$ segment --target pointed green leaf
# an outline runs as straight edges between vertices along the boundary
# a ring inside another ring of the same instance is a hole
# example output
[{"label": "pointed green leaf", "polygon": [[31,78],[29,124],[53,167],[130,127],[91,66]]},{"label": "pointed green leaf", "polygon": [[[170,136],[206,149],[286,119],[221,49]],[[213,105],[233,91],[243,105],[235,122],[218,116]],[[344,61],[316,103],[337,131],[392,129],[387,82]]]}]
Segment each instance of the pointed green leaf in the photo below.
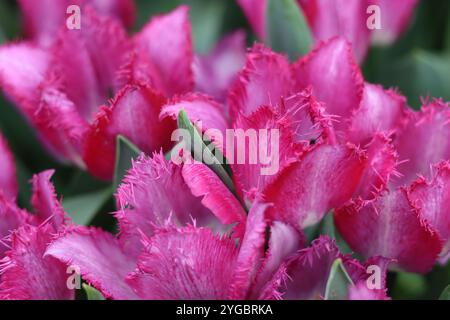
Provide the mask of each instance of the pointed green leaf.
[{"label": "pointed green leaf", "polygon": [[112,196],[112,192],[111,188],[107,188],[99,191],[94,192],[70,197],[64,198],[62,203],[65,210],[72,218],[74,223],[82,225],[88,225],[93,219],[100,210]]},{"label": "pointed green leaf", "polygon": [[137,147],[127,139],[119,134],[117,137],[116,152],[116,156],[115,169],[113,190],[116,190],[118,186],[121,182],[123,178],[131,167],[133,159],[137,158],[141,152],[138,147]]},{"label": "pointed green leaf", "polygon": [[439,298],[439,300],[450,300],[450,285],[446,287],[442,293]]},{"label": "pointed green leaf", "polygon": [[336,259],[333,264],[331,268],[328,280],[326,285],[325,298],[327,300],[345,300],[348,296],[348,290],[350,286],[354,285],[343,264],[341,259]]},{"label": "pointed green leaf", "polygon": [[228,170],[226,164],[222,164],[225,162],[218,159],[225,159],[225,158],[219,149],[215,148],[212,143],[205,143],[208,139],[202,136],[202,135],[195,126],[191,123],[184,110],[181,110],[178,115],[178,126],[180,129],[184,129],[188,131],[191,137],[190,146],[193,158],[197,161],[205,163],[210,169],[218,175],[221,180],[234,195],[236,195],[236,191]]},{"label": "pointed green leaf", "polygon": [[84,283],[82,285],[87,297],[87,300],[105,300],[105,297],[96,289]]},{"label": "pointed green leaf", "polygon": [[308,53],[313,43],[313,39],[304,15],[295,0],[268,0],[266,9],[267,11],[267,43],[275,50],[280,52],[287,53],[291,60],[295,60],[300,56]]}]

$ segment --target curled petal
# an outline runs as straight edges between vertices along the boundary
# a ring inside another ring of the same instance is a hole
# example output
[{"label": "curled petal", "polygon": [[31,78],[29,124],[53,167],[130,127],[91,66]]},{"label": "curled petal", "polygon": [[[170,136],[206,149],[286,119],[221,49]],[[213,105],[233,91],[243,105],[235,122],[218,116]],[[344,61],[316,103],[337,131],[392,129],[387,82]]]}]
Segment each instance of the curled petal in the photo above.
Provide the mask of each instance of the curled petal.
[{"label": "curled petal", "polygon": [[235,268],[230,286],[229,295],[229,299],[236,299],[240,300],[248,298],[252,286],[258,274],[264,254],[264,250],[266,230],[266,224],[265,213],[267,206],[266,204],[258,203],[254,203],[249,213],[246,225],[246,230],[240,246]]},{"label": "curled petal", "polygon": [[357,187],[366,164],[366,156],[351,145],[345,146],[320,144],[305,154],[302,159],[286,168],[274,182],[268,186],[265,192],[266,202],[275,204],[269,210],[268,215],[271,219],[283,221],[301,229],[319,222],[328,211],[342,205],[349,200]]},{"label": "curled petal", "polygon": [[125,136],[143,151],[150,154],[152,152],[161,148],[168,150],[170,146],[171,142],[169,138],[175,126],[169,119],[159,121],[158,115],[166,101],[164,97],[149,87],[144,85],[129,85],[122,89],[111,103],[111,107],[102,106],[89,130],[87,135],[84,156],[84,160],[90,172],[98,177],[106,180],[112,178],[114,167],[116,144],[116,138],[119,134]]},{"label": "curled petal", "polygon": [[238,0],[238,3],[241,7],[255,32],[261,40],[264,40],[266,36],[266,0]]},{"label": "curled petal", "polygon": [[191,122],[195,123],[201,121],[203,131],[209,129],[219,130],[224,136],[226,131],[229,126],[225,117],[225,107],[207,96],[200,94],[189,93],[183,96],[174,98],[162,108],[160,115],[160,120],[169,117],[176,120],[180,111],[184,110]]},{"label": "curled petal", "polygon": [[229,93],[228,102],[231,118],[236,119],[239,113],[246,115],[250,114],[262,105],[279,105],[281,98],[289,95],[293,85],[291,72],[288,59],[284,56],[273,52],[269,49],[259,44],[255,44],[251,51],[247,55],[247,61],[245,66],[232,86]]},{"label": "curled petal", "polygon": [[442,240],[445,242],[444,249],[441,253],[441,257],[440,262],[445,263],[448,258],[448,254],[450,250],[450,215],[448,211],[450,207],[450,163],[447,161],[440,164],[434,167],[434,172],[430,181],[427,181],[423,178],[418,179],[410,188],[409,193],[409,197],[422,211],[424,217],[438,232]]},{"label": "curled petal", "polygon": [[449,103],[445,103],[439,100],[435,100],[425,104],[420,111],[412,115],[410,120],[404,129],[399,132],[394,142],[398,152],[400,161],[403,162],[399,167],[399,172],[404,176],[394,181],[397,186],[409,184],[416,179],[418,175],[427,175],[430,170],[430,166],[439,162],[450,159],[450,110]]},{"label": "curled petal", "polygon": [[117,200],[120,210],[116,215],[119,221],[120,229],[120,241],[129,254],[137,257],[142,248],[141,239],[141,233],[151,237],[155,228],[164,226],[169,221],[177,225],[183,226],[195,220],[198,225],[204,226],[218,224],[212,213],[202,205],[200,199],[193,195],[184,180],[181,167],[164,159],[163,154],[154,154],[153,158],[148,158],[141,156],[138,160],[133,162],[133,166],[125,177],[117,192]]},{"label": "curled petal", "polygon": [[366,1],[356,0],[297,0],[304,11],[316,41],[326,40],[334,36],[339,36],[346,39],[352,44],[355,55],[359,62],[363,60],[369,47],[371,38],[371,32],[367,25],[367,21],[368,15],[366,14],[367,6]]},{"label": "curled petal", "polygon": [[196,89],[209,95],[220,101],[224,102],[229,88],[236,78],[238,73],[245,64],[246,51],[245,34],[243,31],[237,31],[223,38],[217,45],[209,55],[205,56],[195,56],[193,68],[195,79]]},{"label": "curled petal", "polygon": [[66,265],[71,267],[79,272],[86,281],[102,292],[105,297],[116,299],[137,299],[136,295],[130,287],[124,281],[127,274],[133,270],[136,264],[136,260],[126,254],[121,247],[118,241],[110,234],[99,229],[82,227],[70,227],[63,232],[50,244],[45,252],[45,259],[57,259]]},{"label": "curled petal", "polygon": [[351,117],[354,110],[359,106],[363,96],[364,82],[360,71],[353,58],[351,46],[346,40],[337,37],[320,43],[313,51],[306,56],[298,60],[293,66],[293,71],[297,90],[302,90],[310,86],[312,86],[314,96],[320,101],[325,103],[327,114],[339,116],[339,122],[335,125],[339,129],[347,129],[343,120]]},{"label": "curled petal", "polygon": [[32,181],[33,189],[33,193],[31,201],[33,206],[34,212],[40,222],[45,222],[50,221],[56,231],[64,225],[66,217],[61,203],[58,199],[53,185],[50,180],[55,170],[48,170],[33,176]]},{"label": "curled petal", "polygon": [[142,299],[171,300],[199,300],[226,299],[237,257],[237,251],[233,241],[213,235],[209,229],[204,228],[184,227],[186,228],[164,230],[157,233],[149,239],[145,250],[139,259],[137,270],[128,277],[127,281]]},{"label": "curled petal", "polygon": [[419,2],[418,0],[391,1],[387,0],[370,0],[368,4],[374,4],[379,6],[381,14],[381,29],[374,30],[373,41],[378,44],[385,45],[393,43],[407,28],[410,23],[415,8]]},{"label": "curled petal", "polygon": [[204,164],[197,162],[183,164],[182,174],[185,181],[194,196],[198,197],[202,197],[201,203],[213,212],[216,217],[220,220],[222,224],[243,223],[241,227],[245,225],[246,213],[241,204],[234,194],[227,188],[216,174]]},{"label": "curled petal", "polygon": [[348,135],[348,139],[354,143],[367,143],[374,134],[378,132],[394,132],[402,128],[408,117],[408,109],[405,97],[392,90],[385,90],[380,86],[366,83],[364,87],[363,99],[358,109],[356,109],[350,121],[350,126]]},{"label": "curled petal", "polygon": [[48,225],[44,225],[37,227],[29,225],[25,225],[14,232],[11,236],[11,248],[6,254],[0,265],[1,280],[0,285],[0,299],[25,300],[63,300],[74,299],[74,291],[68,288],[68,277],[71,275],[66,272],[66,265],[52,257],[44,256],[47,246],[52,241],[52,228]]},{"label": "curled petal", "polygon": [[193,58],[191,32],[191,26],[189,21],[188,6],[181,6],[167,14],[155,17],[149,22],[135,38],[136,46],[147,56],[157,71],[161,82],[162,88],[157,88],[169,96],[176,94],[182,94],[191,91],[194,84],[192,66]]},{"label": "curled petal", "polygon": [[367,256],[378,255],[395,260],[394,264],[407,271],[425,273],[431,269],[442,249],[441,239],[435,230],[421,215],[420,210],[413,205],[407,197],[405,189],[381,193],[376,199],[364,202],[355,202],[335,211],[335,224],[342,236],[354,251]]},{"label": "curled petal", "polygon": [[6,141],[0,132],[0,166],[2,169],[0,173],[0,192],[8,198],[13,199],[17,197],[18,191],[18,185],[16,177],[16,170],[14,161],[13,156],[10,150]]}]

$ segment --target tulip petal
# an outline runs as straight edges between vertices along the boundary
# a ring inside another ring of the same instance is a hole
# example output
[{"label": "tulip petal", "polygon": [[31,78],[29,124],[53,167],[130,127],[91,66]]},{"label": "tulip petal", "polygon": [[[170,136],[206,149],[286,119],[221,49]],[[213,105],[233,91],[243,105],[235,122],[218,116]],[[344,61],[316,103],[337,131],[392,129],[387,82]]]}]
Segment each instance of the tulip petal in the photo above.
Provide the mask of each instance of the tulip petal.
[{"label": "tulip petal", "polygon": [[321,144],[305,154],[302,159],[288,167],[282,172],[275,182],[268,186],[265,192],[265,198],[268,203],[274,203],[273,207],[269,208],[268,216],[272,219],[282,221],[300,229],[313,225],[321,220],[324,215],[330,210],[340,206],[350,199],[358,184],[366,164],[366,156],[353,146],[349,145],[345,146]]},{"label": "tulip petal", "polygon": [[269,105],[278,106],[282,97],[287,97],[292,89],[293,83],[288,59],[284,56],[276,53],[261,45],[255,44],[251,51],[247,55],[247,61],[245,66],[239,74],[238,78],[232,86],[229,93],[228,102],[231,118],[236,119],[239,112],[247,116],[263,105]]},{"label": "tulip petal", "polygon": [[140,256],[137,269],[127,280],[141,298],[146,299],[164,300],[168,299],[175,300],[199,300],[226,299],[237,256],[237,251],[233,241],[213,235],[210,229],[189,227],[181,229],[170,229],[160,231],[147,241],[145,252]]},{"label": "tulip petal", "polygon": [[208,55],[204,56],[195,56],[193,68],[195,78],[196,88],[198,91],[203,92],[222,102],[225,102],[228,90],[237,77],[238,73],[245,64],[246,52],[245,33],[242,31],[238,31],[224,37]]},{"label": "tulip petal", "polygon": [[16,230],[11,236],[11,250],[6,253],[6,257],[1,262],[1,266],[0,299],[25,300],[61,300],[74,299],[74,291],[69,289],[67,285],[69,275],[66,272],[66,266],[55,258],[44,256],[48,243],[52,241],[52,228],[48,225],[44,225],[37,227],[27,225]]},{"label": "tulip petal", "polygon": [[448,214],[448,208],[450,208],[450,162],[446,161],[437,165],[433,168],[432,180],[427,181],[423,178],[421,178],[415,182],[413,184],[410,188],[409,197],[422,211],[424,217],[438,232],[441,238],[445,242],[444,249],[441,253],[441,257],[440,262],[445,263],[448,258],[445,258],[450,250],[450,214]]},{"label": "tulip petal", "polygon": [[418,0],[391,1],[387,0],[370,0],[369,3],[379,6],[381,14],[381,29],[375,31],[374,29],[373,42],[378,44],[385,45],[391,44],[407,29],[415,9],[419,2]]},{"label": "tulip petal", "polygon": [[120,241],[129,254],[137,257],[142,248],[141,239],[141,233],[151,237],[155,228],[164,226],[169,222],[183,226],[195,220],[198,225],[203,226],[218,224],[212,213],[202,205],[200,199],[193,195],[184,180],[181,167],[164,159],[163,154],[154,154],[153,158],[147,158],[143,156],[136,160],[117,191],[117,199],[120,210],[116,215],[119,221],[120,229]]},{"label": "tulip petal", "polygon": [[54,170],[48,170],[33,176],[32,181],[33,189],[33,193],[31,201],[35,214],[40,222],[45,222],[50,221],[56,231],[65,224],[66,216],[61,203],[57,198],[56,192],[54,187],[50,180],[54,173]]},{"label": "tulip petal", "polygon": [[400,161],[403,162],[399,167],[399,172],[403,175],[401,179],[394,180],[396,186],[407,185],[416,180],[418,175],[427,175],[431,165],[450,159],[450,103],[444,103],[439,100],[435,100],[429,103],[425,103],[420,112],[415,113],[411,118],[407,126],[399,132],[397,137],[394,142],[398,152]]},{"label": "tulip petal", "polygon": [[353,250],[366,256],[378,255],[396,260],[394,264],[407,271],[425,273],[431,269],[442,249],[441,239],[437,233],[426,220],[424,220],[419,209],[412,204],[407,197],[405,189],[382,193],[376,199],[363,202],[355,202],[335,211],[335,224],[340,233]]},{"label": "tulip petal", "polygon": [[405,97],[392,90],[385,90],[380,86],[366,83],[364,87],[363,99],[358,109],[356,109],[350,121],[350,126],[347,138],[354,143],[367,143],[376,132],[394,132],[400,129],[408,119],[408,109]]},{"label": "tulip petal", "polygon": [[366,1],[354,0],[297,0],[304,11],[316,41],[326,40],[334,36],[341,36],[351,43],[358,61],[363,61],[369,47],[371,38],[371,31],[367,26],[367,21],[368,15],[366,14],[367,6]]},{"label": "tulip petal", "polygon": [[70,227],[58,236],[48,247],[45,253],[45,258],[57,259],[66,264],[73,267],[78,268],[84,280],[91,284],[100,291],[106,297],[116,299],[137,299],[136,295],[130,287],[124,282],[126,275],[135,269],[136,260],[129,256],[125,253],[116,239],[110,234],[99,229],[82,227]]},{"label": "tulip petal", "polygon": [[155,17],[145,26],[135,38],[137,47],[141,50],[148,56],[153,65],[157,70],[162,84],[162,88],[158,88],[168,96],[176,94],[182,94],[191,91],[194,84],[192,67],[193,55],[192,48],[191,29],[187,6],[181,6],[167,14]]},{"label": "tulip petal", "polygon": [[249,213],[246,224],[246,230],[240,246],[235,268],[230,286],[229,295],[229,299],[240,300],[248,298],[252,286],[258,274],[264,254],[264,250],[266,230],[265,212],[268,205],[260,203],[254,203]]},{"label": "tulip petal", "polygon": [[14,161],[13,156],[6,141],[0,132],[0,166],[2,169],[0,172],[0,192],[5,196],[10,199],[15,199],[18,193],[18,185],[16,175],[16,170]]},{"label": "tulip petal", "polygon": [[347,129],[344,119],[350,118],[355,109],[359,106],[363,96],[364,82],[360,71],[353,58],[350,44],[341,38],[336,37],[321,43],[310,53],[306,56],[298,60],[293,66],[293,71],[297,90],[302,90],[310,86],[312,86],[314,96],[320,101],[325,103],[327,114],[339,116],[338,121],[335,127],[339,129]]},{"label": "tulip petal", "polygon": [[111,103],[111,107],[102,106],[86,137],[86,145],[84,155],[84,159],[91,173],[100,178],[107,180],[112,178],[114,167],[116,144],[116,138],[119,134],[124,136],[132,142],[143,151],[149,154],[161,148],[166,151],[169,149],[171,142],[169,138],[175,127],[171,120],[167,119],[160,122],[158,116],[165,101],[164,97],[149,87],[144,85],[129,85],[122,89]]},{"label": "tulip petal", "polygon": [[265,40],[266,34],[266,9],[267,5],[265,0],[238,0],[238,3],[244,12],[250,23],[253,29],[258,36],[261,40]]},{"label": "tulip petal", "polygon": [[229,126],[225,117],[225,107],[207,96],[200,94],[189,93],[183,96],[174,98],[162,108],[160,115],[160,119],[163,119],[167,117],[177,120],[179,111],[184,110],[192,123],[195,123],[201,120],[202,126],[202,131],[209,129],[219,130],[225,137],[226,130]]},{"label": "tulip petal", "polygon": [[34,222],[31,215],[27,212],[18,208],[16,204],[10,199],[5,197],[1,192],[0,194],[0,260],[4,257],[5,252],[7,251],[9,247],[6,240],[9,238],[11,232],[16,229],[28,223],[32,223]]}]

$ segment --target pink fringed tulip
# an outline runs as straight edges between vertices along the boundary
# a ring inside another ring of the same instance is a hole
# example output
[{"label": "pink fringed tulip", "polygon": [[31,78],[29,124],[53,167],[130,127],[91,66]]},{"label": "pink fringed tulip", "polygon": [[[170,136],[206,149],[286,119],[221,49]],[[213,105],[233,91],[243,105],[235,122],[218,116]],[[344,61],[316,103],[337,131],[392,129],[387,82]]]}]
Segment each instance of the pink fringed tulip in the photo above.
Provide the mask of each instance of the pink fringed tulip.
[{"label": "pink fringed tulip", "polygon": [[[122,25],[116,19],[105,17],[104,12],[129,16],[126,9],[131,7],[128,1],[117,1],[105,6],[100,6],[98,1],[83,1],[81,30],[70,30],[62,26],[49,47],[33,42],[8,43],[0,47],[0,83],[6,94],[30,122],[49,151],[62,161],[71,162],[89,170],[95,176],[107,180],[112,178],[117,135],[124,135],[145,152],[149,153],[161,149],[168,151],[171,144],[170,135],[176,125],[170,120],[159,121],[160,110],[168,98],[193,91],[194,86],[221,98],[234,78],[245,53],[243,34],[237,34],[226,40],[207,58],[194,59],[188,10],[187,6],[182,6],[167,14],[155,17],[134,37],[129,38]],[[35,17],[27,17],[35,11],[28,11],[31,1],[23,1],[25,20],[29,19],[35,33],[42,32],[42,37],[46,37],[60,24],[48,19],[49,26],[36,24]],[[104,106],[112,93],[114,97],[110,106]]]}]

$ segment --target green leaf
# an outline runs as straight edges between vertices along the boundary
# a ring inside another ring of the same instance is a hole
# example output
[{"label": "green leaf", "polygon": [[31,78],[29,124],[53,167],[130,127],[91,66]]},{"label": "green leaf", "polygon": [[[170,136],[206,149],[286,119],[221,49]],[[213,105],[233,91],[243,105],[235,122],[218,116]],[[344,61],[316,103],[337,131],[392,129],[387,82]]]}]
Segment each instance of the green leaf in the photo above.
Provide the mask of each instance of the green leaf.
[{"label": "green leaf", "polygon": [[422,297],[426,291],[427,287],[427,282],[424,276],[418,274],[412,273],[402,272],[398,272],[395,279],[395,283],[392,294],[392,298],[405,299],[417,299]]},{"label": "green leaf", "polygon": [[85,194],[64,198],[62,203],[65,210],[72,218],[74,223],[82,225],[88,225],[93,219],[100,210],[112,196],[112,192],[111,188],[107,188],[102,190]]},{"label": "green leaf", "polygon": [[450,285],[446,287],[442,293],[439,298],[439,300],[450,300]]},{"label": "green leaf", "polygon": [[84,283],[83,282],[82,286],[86,294],[87,298],[87,300],[105,300],[105,297],[96,289]]},{"label": "green leaf", "polygon": [[348,291],[349,287],[354,285],[343,264],[341,259],[336,259],[333,263],[328,280],[326,285],[325,296],[325,300],[345,300],[348,296]]},{"label": "green leaf", "polygon": [[381,70],[380,79],[376,82],[381,82],[387,86],[397,86],[408,98],[408,102],[417,109],[421,106],[420,97],[428,97],[426,96],[441,98],[448,101],[450,98],[450,90],[448,89],[450,81],[450,59],[449,55],[440,55],[420,50],[418,50],[408,56],[397,60],[390,64],[380,65]]},{"label": "green leaf", "polygon": [[[178,128],[187,130],[189,133],[191,138],[190,145],[193,158],[197,161],[202,162],[218,175],[221,180],[236,197],[236,191],[234,185],[225,165],[220,159],[225,159],[221,151],[214,147],[213,143],[206,144],[207,139],[204,138],[195,126],[191,123],[184,110],[181,110],[178,115]],[[205,158],[209,161],[205,162]]]},{"label": "green leaf", "polygon": [[131,167],[132,163],[132,159],[137,158],[141,152],[138,147],[137,147],[127,139],[120,135],[117,136],[116,151],[116,156],[115,169],[113,190],[116,190],[123,178]]},{"label": "green leaf", "polygon": [[287,53],[291,60],[296,60],[299,56],[307,54],[311,48],[313,41],[310,31],[305,18],[295,0],[268,0],[266,9],[267,11],[267,43],[275,50],[280,52]]}]

